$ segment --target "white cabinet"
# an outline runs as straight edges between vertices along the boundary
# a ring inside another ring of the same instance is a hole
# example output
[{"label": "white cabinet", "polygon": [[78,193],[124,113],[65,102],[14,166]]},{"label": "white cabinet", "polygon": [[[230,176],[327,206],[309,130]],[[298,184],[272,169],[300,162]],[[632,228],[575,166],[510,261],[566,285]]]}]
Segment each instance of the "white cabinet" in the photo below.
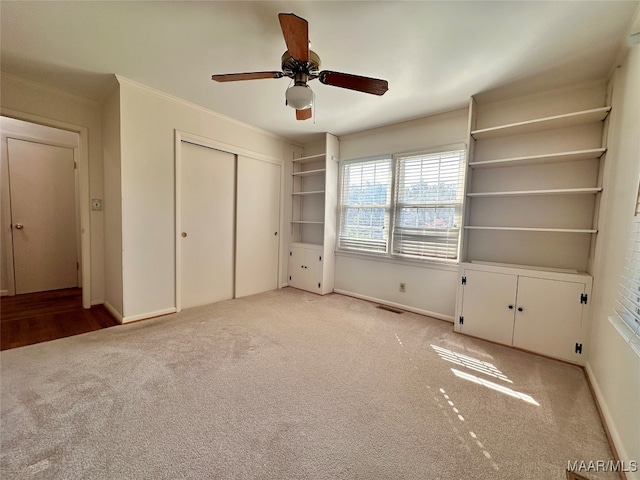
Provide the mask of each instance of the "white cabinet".
[{"label": "white cabinet", "polygon": [[458,296],[455,328],[457,332],[578,364],[583,364],[586,337],[588,301],[593,279],[588,275],[527,269],[485,264],[461,264],[460,273],[461,286]]},{"label": "white cabinet", "polygon": [[309,291],[318,294],[322,293],[322,273],[323,269],[322,258],[323,254],[322,247],[317,245],[301,244],[294,243],[290,245],[288,274],[289,286]]},{"label": "white cabinet", "polygon": [[[290,251],[288,272],[289,276],[288,285],[320,294],[333,292],[337,209],[338,163],[339,145],[337,137],[326,133],[324,141],[306,146],[303,156],[297,156],[291,160],[291,228],[289,241]],[[315,257],[314,261],[306,259],[307,255]]]}]

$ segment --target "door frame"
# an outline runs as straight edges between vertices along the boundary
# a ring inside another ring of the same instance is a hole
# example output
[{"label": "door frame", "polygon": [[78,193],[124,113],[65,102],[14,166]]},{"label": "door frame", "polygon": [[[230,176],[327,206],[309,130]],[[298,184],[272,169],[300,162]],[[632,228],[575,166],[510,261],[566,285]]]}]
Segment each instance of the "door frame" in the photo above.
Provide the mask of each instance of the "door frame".
[{"label": "door frame", "polygon": [[[32,123],[77,133],[79,137],[79,146],[74,148],[74,160],[77,166],[76,173],[77,178],[76,189],[76,215],[79,211],[79,221],[76,225],[79,237],[78,246],[79,250],[80,273],[82,293],[82,302],[83,308],[89,309],[91,305],[91,237],[89,180],[89,157],[88,128],[40,116],[4,108],[0,108],[0,115]],[[39,141],[29,136],[12,135],[12,138],[30,141]],[[14,277],[13,261],[11,259],[10,270],[10,276]]]},{"label": "door frame", "polygon": [[[181,130],[174,129],[174,156],[175,160],[174,171],[174,186],[175,198],[174,211],[175,215],[174,224],[175,268],[175,304],[177,313],[181,311],[181,244],[180,240],[181,226],[181,217],[180,213],[181,201],[181,170],[182,162],[181,145],[183,141],[196,145],[217,150],[234,155],[250,157],[257,160],[264,161],[282,166],[284,164],[283,160],[213,139]],[[279,237],[279,259],[282,258],[283,240],[283,235]],[[284,201],[281,191],[280,206],[280,212],[283,213]],[[281,278],[282,263],[278,261],[278,278]],[[283,231],[283,215],[280,214],[280,231]],[[281,168],[281,186],[284,179],[284,168]]]}]

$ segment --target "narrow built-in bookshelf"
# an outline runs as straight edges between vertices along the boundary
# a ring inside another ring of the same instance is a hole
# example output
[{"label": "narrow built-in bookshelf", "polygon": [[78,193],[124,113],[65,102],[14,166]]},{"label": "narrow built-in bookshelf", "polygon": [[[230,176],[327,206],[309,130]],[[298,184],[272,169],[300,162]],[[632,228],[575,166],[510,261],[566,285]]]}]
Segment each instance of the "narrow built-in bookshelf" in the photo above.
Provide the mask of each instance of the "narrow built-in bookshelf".
[{"label": "narrow built-in bookshelf", "polygon": [[336,229],[337,187],[339,146],[337,138],[326,133],[324,142],[313,144],[306,147],[302,156],[291,159],[291,209],[288,277],[289,285],[316,293],[325,294],[333,291],[334,253]]}]

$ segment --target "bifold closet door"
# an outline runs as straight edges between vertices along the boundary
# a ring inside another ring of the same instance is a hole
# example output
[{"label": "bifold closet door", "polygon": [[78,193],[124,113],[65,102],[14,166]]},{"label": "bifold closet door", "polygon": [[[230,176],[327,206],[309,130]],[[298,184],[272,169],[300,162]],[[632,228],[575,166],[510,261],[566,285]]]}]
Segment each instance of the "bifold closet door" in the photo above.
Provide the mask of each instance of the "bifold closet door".
[{"label": "bifold closet door", "polygon": [[180,178],[179,182],[180,210],[178,240],[180,244],[180,308],[186,308],[234,298],[235,195],[236,161],[235,155],[191,143],[181,142]]},{"label": "bifold closet door", "polygon": [[238,156],[238,171],[236,273],[236,298],[276,289],[278,285],[279,242],[281,183],[281,165],[240,156]]}]

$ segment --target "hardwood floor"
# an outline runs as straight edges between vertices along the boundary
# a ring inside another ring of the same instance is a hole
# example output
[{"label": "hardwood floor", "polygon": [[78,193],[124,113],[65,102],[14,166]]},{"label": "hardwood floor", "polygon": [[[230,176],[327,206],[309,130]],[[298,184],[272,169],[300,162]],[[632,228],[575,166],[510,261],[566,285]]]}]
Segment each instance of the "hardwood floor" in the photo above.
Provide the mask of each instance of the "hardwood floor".
[{"label": "hardwood floor", "polygon": [[82,290],[78,288],[11,296],[0,297],[0,350],[4,350],[75,335],[110,327],[119,324],[101,304],[85,310],[82,305]]}]

